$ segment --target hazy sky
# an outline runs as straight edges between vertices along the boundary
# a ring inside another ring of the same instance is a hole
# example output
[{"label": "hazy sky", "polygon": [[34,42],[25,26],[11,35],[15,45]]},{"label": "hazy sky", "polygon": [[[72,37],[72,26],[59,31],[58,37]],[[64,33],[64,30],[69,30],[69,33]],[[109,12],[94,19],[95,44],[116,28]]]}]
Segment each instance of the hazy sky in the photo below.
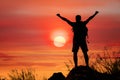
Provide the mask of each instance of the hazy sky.
[{"label": "hazy sky", "polygon": [[[9,66],[11,67],[24,66],[37,66],[41,69],[43,70],[47,70],[49,65],[49,70],[61,70],[64,66],[64,62],[70,58],[71,60],[72,51],[71,53],[72,41],[72,31],[70,26],[66,23],[58,18],[56,15],[58,13],[72,21],[75,21],[75,15],[79,14],[83,17],[82,18],[83,21],[93,14],[96,10],[100,12],[99,13],[87,26],[89,30],[89,40],[90,42],[89,47],[92,51],[93,50],[100,46],[104,47],[105,46],[119,47],[120,45],[120,10],[119,11],[120,5],[120,0],[0,0],[0,69],[4,70],[6,68]],[[56,35],[61,35],[65,37],[66,41],[64,47],[59,48],[54,46],[53,41],[53,37]],[[55,67],[54,69],[52,68]]]}]

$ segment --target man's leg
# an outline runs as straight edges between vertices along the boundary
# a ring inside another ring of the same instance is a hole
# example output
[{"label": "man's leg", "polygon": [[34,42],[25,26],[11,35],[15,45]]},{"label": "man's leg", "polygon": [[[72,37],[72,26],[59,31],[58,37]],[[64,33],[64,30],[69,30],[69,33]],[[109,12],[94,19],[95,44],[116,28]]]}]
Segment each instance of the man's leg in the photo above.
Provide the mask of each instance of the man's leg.
[{"label": "man's leg", "polygon": [[78,65],[78,59],[77,55],[79,47],[79,45],[78,41],[77,41],[73,39],[73,46],[72,50],[73,54],[73,59],[75,67],[79,66]]},{"label": "man's leg", "polygon": [[85,62],[87,67],[88,65],[89,67],[89,59],[87,53],[87,51],[83,51]]},{"label": "man's leg", "polygon": [[87,52],[88,52],[88,49],[86,41],[87,40],[83,41],[83,45],[82,43],[81,47],[84,57],[86,65],[87,66],[89,66],[89,60]]},{"label": "man's leg", "polygon": [[74,52],[73,54],[73,58],[75,67],[79,66],[78,65],[78,61],[77,52]]}]

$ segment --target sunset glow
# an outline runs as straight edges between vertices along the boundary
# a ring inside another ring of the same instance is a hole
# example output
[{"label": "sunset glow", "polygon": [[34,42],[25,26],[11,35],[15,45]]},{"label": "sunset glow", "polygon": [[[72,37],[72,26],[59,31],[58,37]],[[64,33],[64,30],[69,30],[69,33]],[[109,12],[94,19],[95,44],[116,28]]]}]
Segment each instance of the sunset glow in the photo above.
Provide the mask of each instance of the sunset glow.
[{"label": "sunset glow", "polygon": [[[5,73],[7,74],[10,70],[15,69],[19,69],[29,67],[36,69],[37,69],[39,75],[40,73],[43,79],[43,75],[44,76],[48,78],[50,76],[55,72],[62,72],[66,75],[68,72],[64,62],[69,63],[70,59],[72,62],[72,44],[73,34],[72,27],[65,22],[59,19],[56,15],[58,13],[70,20],[74,22],[75,20],[75,16],[79,14],[80,15],[81,15],[83,21],[87,19],[90,16],[96,11],[99,11],[99,14],[92,20],[87,24],[89,37],[88,39],[90,43],[88,45],[89,51],[89,55],[93,54],[91,55],[101,54],[103,49],[105,45],[106,46],[113,48],[110,50],[116,51],[120,50],[120,9],[119,11],[120,5],[120,0],[0,0],[0,76],[4,74],[1,73]],[[80,50],[79,54],[80,58],[79,61],[79,65],[84,65],[84,62],[82,57],[81,59],[82,54]]]}]

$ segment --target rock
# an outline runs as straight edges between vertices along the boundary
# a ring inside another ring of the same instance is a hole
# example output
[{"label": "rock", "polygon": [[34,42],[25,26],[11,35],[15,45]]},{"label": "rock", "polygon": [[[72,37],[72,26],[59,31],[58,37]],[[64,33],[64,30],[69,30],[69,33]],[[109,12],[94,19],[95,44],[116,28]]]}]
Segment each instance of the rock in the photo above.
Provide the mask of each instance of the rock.
[{"label": "rock", "polygon": [[68,74],[66,78],[65,77],[61,72],[55,73],[47,80],[120,80],[120,73],[119,75],[120,72],[113,74],[101,73],[89,67],[85,66],[78,66],[77,68],[73,68]]},{"label": "rock", "polygon": [[[66,78],[66,80],[96,80],[97,77],[100,73],[91,69],[90,67],[84,66],[80,66],[76,68],[73,68],[69,73]],[[98,78],[97,80],[99,80]]]},{"label": "rock", "polygon": [[55,73],[47,80],[65,80],[65,76],[60,72],[56,73]]}]

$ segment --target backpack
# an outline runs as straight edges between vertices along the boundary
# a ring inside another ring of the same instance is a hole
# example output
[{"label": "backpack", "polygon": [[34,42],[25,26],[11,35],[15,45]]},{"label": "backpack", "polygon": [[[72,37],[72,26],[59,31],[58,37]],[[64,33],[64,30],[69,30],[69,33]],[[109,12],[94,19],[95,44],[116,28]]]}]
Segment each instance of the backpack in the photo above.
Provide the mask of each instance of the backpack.
[{"label": "backpack", "polygon": [[[82,37],[85,37],[87,42],[89,43],[88,38],[89,38],[88,33],[88,27],[87,29],[86,24],[83,23],[85,22],[82,22],[78,24],[76,23],[75,23],[72,29],[72,31],[73,31],[75,35],[79,35],[81,34]],[[77,37],[78,37],[79,36],[77,36]]]}]

